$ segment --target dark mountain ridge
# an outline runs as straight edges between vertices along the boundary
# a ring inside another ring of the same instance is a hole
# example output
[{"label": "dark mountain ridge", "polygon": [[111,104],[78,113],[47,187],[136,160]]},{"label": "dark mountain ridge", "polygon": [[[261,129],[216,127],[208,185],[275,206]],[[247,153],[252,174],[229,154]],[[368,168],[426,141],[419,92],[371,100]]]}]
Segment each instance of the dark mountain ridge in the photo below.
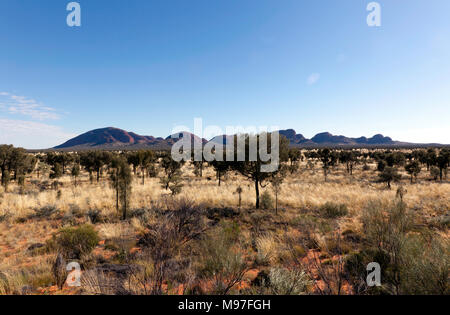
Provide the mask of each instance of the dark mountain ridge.
[{"label": "dark mountain ridge", "polygon": [[[182,132],[165,138],[139,135],[135,133],[112,127],[107,127],[90,131],[76,137],[52,149],[59,150],[86,150],[93,149],[116,150],[128,150],[143,149],[147,148],[152,149],[168,149],[181,138],[190,137],[195,142],[207,143],[208,141],[188,132]],[[337,136],[327,132],[319,133],[309,140],[301,134],[297,134],[295,130],[291,129],[286,130],[279,130],[280,134],[286,137],[290,141],[290,145],[296,147],[321,147],[325,146],[338,147],[362,147],[397,146],[415,146],[438,145],[436,144],[417,144],[395,141],[391,138],[378,134],[370,138],[363,137],[355,138],[346,137],[341,135]],[[226,143],[231,136],[224,135],[215,137],[209,141]]]},{"label": "dark mountain ridge", "polygon": [[149,136],[143,136],[135,133],[112,127],[107,127],[90,131],[78,136],[54,148],[55,149],[119,149],[135,149],[146,148],[165,149],[169,148],[180,139],[187,137],[191,137],[192,142],[199,142],[206,143],[208,140],[202,139],[189,132],[182,132],[170,136],[166,138]]}]

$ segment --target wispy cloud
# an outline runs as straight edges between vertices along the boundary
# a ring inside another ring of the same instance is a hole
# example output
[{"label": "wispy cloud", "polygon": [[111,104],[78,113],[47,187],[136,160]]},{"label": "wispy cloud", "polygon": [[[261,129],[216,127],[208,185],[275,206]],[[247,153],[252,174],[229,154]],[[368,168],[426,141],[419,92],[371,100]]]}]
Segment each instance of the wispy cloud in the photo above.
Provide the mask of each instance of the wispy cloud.
[{"label": "wispy cloud", "polygon": [[27,121],[6,119],[0,118],[0,144],[5,143],[23,147],[30,149],[40,149],[53,147],[62,143],[75,136],[75,134],[65,132],[61,127],[38,122]]},{"label": "wispy cloud", "polygon": [[46,120],[56,120],[60,118],[60,116],[54,108],[46,106],[40,103],[33,99],[24,96],[20,96],[12,94],[8,92],[0,92],[0,110],[8,113],[14,115],[20,115],[30,117],[35,120],[43,121]]},{"label": "wispy cloud", "polygon": [[312,85],[318,82],[320,78],[320,74],[318,73],[312,73],[307,79],[307,83],[308,85]]}]

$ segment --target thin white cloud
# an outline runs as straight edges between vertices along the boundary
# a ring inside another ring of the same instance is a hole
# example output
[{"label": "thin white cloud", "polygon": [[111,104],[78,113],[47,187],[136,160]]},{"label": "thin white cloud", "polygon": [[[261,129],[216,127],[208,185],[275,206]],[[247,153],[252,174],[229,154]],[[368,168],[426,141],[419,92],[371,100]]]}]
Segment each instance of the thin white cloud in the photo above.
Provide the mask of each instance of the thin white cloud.
[{"label": "thin white cloud", "polygon": [[37,102],[36,100],[23,96],[14,95],[7,92],[0,92],[0,110],[8,113],[12,115],[20,115],[30,117],[35,120],[43,121],[46,120],[56,120],[60,118],[60,116],[54,108],[49,107]]},{"label": "thin white cloud", "polygon": [[58,126],[50,125],[39,122],[6,119],[0,118],[0,144],[12,144],[19,147],[23,147],[29,149],[42,149],[56,146],[74,137],[75,134],[65,132],[62,128]]},{"label": "thin white cloud", "polygon": [[308,77],[307,82],[308,85],[312,85],[318,82],[320,78],[320,74],[318,73],[313,73]]}]

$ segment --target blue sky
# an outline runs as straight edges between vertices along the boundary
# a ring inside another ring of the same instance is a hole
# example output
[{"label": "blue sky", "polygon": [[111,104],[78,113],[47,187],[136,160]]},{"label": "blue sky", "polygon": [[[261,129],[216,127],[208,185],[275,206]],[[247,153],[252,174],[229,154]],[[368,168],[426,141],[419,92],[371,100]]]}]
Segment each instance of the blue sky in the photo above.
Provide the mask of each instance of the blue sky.
[{"label": "blue sky", "polygon": [[127,0],[80,0],[82,26],[71,28],[66,25],[66,0],[1,0],[0,8],[0,143],[10,143],[28,148],[43,148],[57,145],[75,135],[97,128],[112,126],[143,134],[166,137],[176,125],[193,126],[194,117],[202,117],[204,125],[233,126],[277,125],[281,128],[293,128],[308,137],[324,131],[349,136],[371,136],[379,132],[401,141],[450,143],[450,0],[378,1],[382,6],[381,28],[368,27],[366,21],[368,0],[325,1],[277,0]]}]

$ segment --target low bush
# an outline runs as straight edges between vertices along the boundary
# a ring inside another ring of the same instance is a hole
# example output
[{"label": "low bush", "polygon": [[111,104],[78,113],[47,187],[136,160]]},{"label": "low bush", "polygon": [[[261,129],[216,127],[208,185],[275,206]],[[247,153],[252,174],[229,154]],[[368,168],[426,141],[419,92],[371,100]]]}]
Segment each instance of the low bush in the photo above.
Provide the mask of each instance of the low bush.
[{"label": "low bush", "polygon": [[271,209],[274,207],[274,201],[272,196],[268,191],[264,191],[262,195],[261,196],[261,208],[266,210]]},{"label": "low bush", "polygon": [[99,237],[97,233],[91,225],[84,225],[77,228],[70,227],[60,230],[58,237],[57,235],[56,241],[58,248],[64,256],[68,259],[80,259],[84,255],[89,255],[97,245],[99,241]]},{"label": "low bush", "polygon": [[40,218],[48,218],[55,214],[59,213],[59,209],[54,205],[48,205],[43,207],[35,209],[35,217]]},{"label": "low bush", "polygon": [[4,211],[6,212],[0,213],[0,223],[2,222],[6,222],[7,220],[11,215],[9,211]]},{"label": "low bush", "polygon": [[87,216],[92,224],[94,224],[101,223],[105,221],[103,216],[100,210],[98,209],[91,209],[87,212]]},{"label": "low bush", "polygon": [[346,205],[344,204],[337,204],[332,202],[328,202],[326,203],[320,207],[320,212],[323,217],[330,218],[337,218],[345,216],[348,214],[348,210]]},{"label": "low bush", "polygon": [[241,249],[236,246],[234,241],[230,239],[228,234],[222,227],[213,233],[204,238],[201,244],[200,267],[199,273],[207,279],[213,279],[213,293],[216,294],[226,295],[232,290],[235,285],[241,282],[245,273],[248,269],[245,261],[241,253]]}]

